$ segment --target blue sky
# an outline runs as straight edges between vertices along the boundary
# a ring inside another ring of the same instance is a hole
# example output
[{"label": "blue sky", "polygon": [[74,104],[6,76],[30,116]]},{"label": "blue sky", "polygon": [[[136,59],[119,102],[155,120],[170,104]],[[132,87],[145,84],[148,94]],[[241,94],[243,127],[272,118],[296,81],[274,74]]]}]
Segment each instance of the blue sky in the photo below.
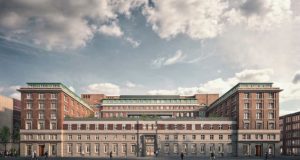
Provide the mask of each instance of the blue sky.
[{"label": "blue sky", "polygon": [[0,94],[18,98],[19,94],[14,90],[28,82],[61,82],[68,86],[78,94],[85,93],[104,93],[109,95],[130,94],[174,94],[189,95],[197,93],[223,93],[239,82],[274,82],[274,85],[285,90],[281,94],[281,114],[299,111],[300,95],[300,49],[299,45],[300,33],[300,1],[280,0],[242,0],[221,1],[191,0],[174,1],[170,0],[158,1],[137,0],[119,1],[112,0],[94,1],[75,1],[67,0],[57,1],[43,0],[7,1],[0,1]]}]

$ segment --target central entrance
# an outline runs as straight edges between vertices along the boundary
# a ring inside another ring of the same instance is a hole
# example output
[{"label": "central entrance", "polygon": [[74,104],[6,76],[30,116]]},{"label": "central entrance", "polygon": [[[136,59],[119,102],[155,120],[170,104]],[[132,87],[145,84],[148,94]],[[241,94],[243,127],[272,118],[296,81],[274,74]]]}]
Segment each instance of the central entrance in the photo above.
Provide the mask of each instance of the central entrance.
[{"label": "central entrance", "polygon": [[155,140],[156,142],[155,137],[157,136],[153,135],[144,135],[143,138],[143,155],[146,156],[151,156],[155,155],[156,148],[155,145]]}]

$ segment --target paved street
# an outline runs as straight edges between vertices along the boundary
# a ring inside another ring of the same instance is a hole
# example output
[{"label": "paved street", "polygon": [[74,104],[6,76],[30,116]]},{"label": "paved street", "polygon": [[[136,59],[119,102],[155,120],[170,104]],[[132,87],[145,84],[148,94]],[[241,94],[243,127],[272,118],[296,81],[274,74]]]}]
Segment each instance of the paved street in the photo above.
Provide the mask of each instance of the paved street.
[{"label": "paved street", "polygon": [[[180,157],[157,157],[159,158],[151,157],[132,157],[128,158],[113,158],[113,160],[180,160]],[[67,158],[49,158],[46,160],[109,160],[109,158],[93,158],[75,157],[69,157]],[[257,160],[262,160],[265,158],[248,157],[244,158],[232,157],[226,157],[220,158],[222,157],[217,157],[216,160]],[[299,160],[300,158],[299,156],[283,156],[279,157],[269,158],[269,160]],[[209,157],[185,157],[184,160],[209,160]],[[0,159],[15,160],[30,160],[32,159],[27,157],[9,158],[5,158],[1,157]],[[38,160],[43,160],[46,158],[42,157],[39,157]]]}]

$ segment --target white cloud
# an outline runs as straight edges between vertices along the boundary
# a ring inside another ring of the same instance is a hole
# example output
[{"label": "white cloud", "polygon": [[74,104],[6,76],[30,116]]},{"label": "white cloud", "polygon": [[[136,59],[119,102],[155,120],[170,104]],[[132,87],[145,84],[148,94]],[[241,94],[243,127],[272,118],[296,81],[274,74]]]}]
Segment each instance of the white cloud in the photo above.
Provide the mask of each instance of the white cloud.
[{"label": "white cloud", "polygon": [[244,25],[248,29],[258,31],[266,31],[278,27],[291,19],[292,12],[290,8],[291,4],[290,0],[248,0],[242,1],[220,0],[209,1],[205,0],[192,0],[178,1],[166,0],[160,1],[153,1],[154,5],[146,7],[143,12],[146,17],[148,22],[152,25],[152,29],[162,38],[170,39],[180,34],[185,34],[194,39],[204,39],[216,37],[225,31],[228,26]]},{"label": "white cloud", "polygon": [[137,41],[130,37],[126,37],[125,40],[134,48],[136,48],[140,46],[141,42]]},{"label": "white cloud", "polygon": [[218,35],[222,31],[223,25],[221,22],[221,17],[225,9],[227,9],[227,3],[220,0],[209,1],[205,0],[189,0],[179,1],[165,0],[161,1],[157,0],[159,1],[154,1],[154,7],[150,6],[144,9],[144,14],[147,18],[148,23],[152,25],[153,30],[158,33],[161,38],[166,38],[168,39],[176,36],[179,34],[185,34],[195,39],[212,38]]},{"label": "white cloud", "polygon": [[122,32],[120,27],[114,22],[115,23],[113,23],[109,25],[102,25],[99,29],[98,31],[103,34],[110,36],[117,37],[121,37],[124,33]]},{"label": "white cloud", "polygon": [[126,85],[128,88],[133,88],[137,86],[135,83],[128,81],[127,80]]},{"label": "white cloud", "polygon": [[20,86],[18,85],[12,85],[14,86],[0,87],[0,93],[6,96],[20,100],[21,99],[21,95],[20,92],[19,92],[16,90],[20,88]]},{"label": "white cloud", "polygon": [[120,95],[120,87],[117,85],[110,83],[93,83],[95,84],[91,84],[85,87],[84,90],[85,92],[90,93],[111,95]]},{"label": "white cloud", "polygon": [[273,70],[269,69],[262,69],[258,70],[244,70],[238,73],[236,73],[234,77],[230,77],[226,79],[219,78],[205,82],[196,87],[178,87],[177,89],[169,90],[152,90],[148,91],[148,94],[155,95],[164,94],[168,94],[191,95],[199,93],[216,93],[223,94],[235,85],[240,82],[267,82],[270,80],[273,73]]},{"label": "white cloud", "polygon": [[175,54],[168,58],[164,57],[161,57],[156,59],[152,61],[152,65],[157,68],[159,68],[163,66],[166,66],[175,64],[179,62],[183,62],[182,61],[185,57],[185,56],[182,52],[181,50],[177,50]]},{"label": "white cloud", "polygon": [[[87,42],[93,38],[99,28],[100,28],[100,32],[112,36],[119,36],[123,33],[117,23],[119,14],[130,16],[133,9],[140,6],[145,3],[145,0],[100,0],[102,1],[94,0],[78,0],[74,1],[70,0],[60,1],[43,0],[39,1],[25,1],[11,0],[6,2],[0,2],[1,9],[0,12],[0,32],[7,37],[44,47],[50,50],[54,49],[57,50],[74,49],[86,46]],[[111,26],[106,26],[109,24],[114,24]]]}]

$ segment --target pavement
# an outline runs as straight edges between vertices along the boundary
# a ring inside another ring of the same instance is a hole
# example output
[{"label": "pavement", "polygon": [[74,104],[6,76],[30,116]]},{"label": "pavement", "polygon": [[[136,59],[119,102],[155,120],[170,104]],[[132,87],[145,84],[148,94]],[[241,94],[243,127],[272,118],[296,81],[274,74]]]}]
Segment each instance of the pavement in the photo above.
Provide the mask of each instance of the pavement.
[{"label": "pavement", "polygon": [[[179,155],[178,157],[171,156],[169,157],[138,157],[118,158],[112,158],[112,160],[180,160],[180,159]],[[98,157],[100,158],[92,157],[94,158],[80,157],[62,157],[64,158],[58,157],[50,157],[46,160],[110,160],[110,158]],[[218,157],[214,160],[265,160],[264,157]],[[268,160],[300,160],[300,156],[279,156],[281,157],[276,157],[268,158]],[[3,158],[5,157],[0,157],[0,160],[4,159],[5,160],[33,160],[29,157],[9,157]],[[210,158],[208,157],[184,157],[184,160],[210,160]],[[39,157],[36,159],[41,160],[45,160],[47,159],[44,157]]]}]

